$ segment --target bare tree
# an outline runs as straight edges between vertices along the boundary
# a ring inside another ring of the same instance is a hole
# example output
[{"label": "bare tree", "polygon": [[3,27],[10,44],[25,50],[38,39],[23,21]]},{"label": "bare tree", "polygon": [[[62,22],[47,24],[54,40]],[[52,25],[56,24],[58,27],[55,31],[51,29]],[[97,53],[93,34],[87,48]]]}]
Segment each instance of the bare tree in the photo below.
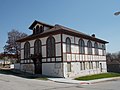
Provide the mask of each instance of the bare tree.
[{"label": "bare tree", "polygon": [[118,53],[118,59],[120,62],[120,50]]},{"label": "bare tree", "polygon": [[12,31],[8,32],[8,39],[6,43],[8,44],[4,46],[6,52],[10,54],[12,54],[19,55],[20,49],[20,43],[15,41],[22,38],[23,38],[27,36],[27,34],[20,32],[17,30],[13,29]]},{"label": "bare tree", "polygon": [[120,63],[120,51],[116,53],[107,53],[106,58],[107,56],[107,61],[114,61],[112,60],[117,61],[119,61]]}]

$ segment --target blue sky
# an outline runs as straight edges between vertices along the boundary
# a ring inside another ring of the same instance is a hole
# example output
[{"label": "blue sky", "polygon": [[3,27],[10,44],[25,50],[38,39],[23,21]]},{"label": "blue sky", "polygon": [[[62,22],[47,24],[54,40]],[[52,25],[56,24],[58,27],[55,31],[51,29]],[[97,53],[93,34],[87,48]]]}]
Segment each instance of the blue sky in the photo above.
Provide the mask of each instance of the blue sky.
[{"label": "blue sky", "polygon": [[109,43],[107,46],[107,52],[115,52],[120,51],[120,41],[119,43],[120,37],[120,16],[114,16],[114,12],[119,11],[120,11],[120,0],[0,0],[0,52],[4,51],[3,50],[3,46],[6,44],[7,38],[7,33],[13,29],[16,29],[20,31],[25,33],[29,34],[33,33],[28,28],[34,20],[36,20],[44,22],[52,25],[57,24],[63,25],[77,30],[88,34],[90,35],[94,33],[96,34],[96,37],[103,39],[108,41]]}]

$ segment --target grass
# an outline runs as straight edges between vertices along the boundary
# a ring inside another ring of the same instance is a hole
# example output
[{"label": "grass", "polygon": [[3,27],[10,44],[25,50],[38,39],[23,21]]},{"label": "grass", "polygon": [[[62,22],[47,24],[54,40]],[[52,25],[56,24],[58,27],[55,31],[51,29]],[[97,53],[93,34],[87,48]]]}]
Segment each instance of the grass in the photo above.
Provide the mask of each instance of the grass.
[{"label": "grass", "polygon": [[87,80],[92,80],[105,78],[118,77],[120,77],[120,73],[101,73],[103,74],[98,74],[86,76],[82,76],[82,77],[75,78],[75,80],[84,80],[82,81]]}]

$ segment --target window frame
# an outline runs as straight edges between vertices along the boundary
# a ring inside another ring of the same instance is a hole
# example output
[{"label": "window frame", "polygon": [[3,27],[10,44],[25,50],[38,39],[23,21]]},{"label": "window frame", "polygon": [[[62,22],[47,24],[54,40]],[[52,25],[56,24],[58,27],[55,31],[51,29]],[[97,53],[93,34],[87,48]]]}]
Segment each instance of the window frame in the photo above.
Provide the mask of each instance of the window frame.
[{"label": "window frame", "polygon": [[29,42],[25,42],[24,47],[24,59],[29,59],[30,57],[30,43]]},{"label": "window frame", "polygon": [[38,34],[40,31],[40,27],[41,26],[37,25],[35,30],[35,34]]},{"label": "window frame", "polygon": [[42,43],[40,39],[36,39],[34,43],[34,54],[42,54]]},{"label": "window frame", "polygon": [[89,55],[92,55],[93,54],[92,47],[92,42],[90,40],[87,42],[87,46],[88,50],[87,48],[88,51],[87,51]]},{"label": "window frame", "polygon": [[96,41],[94,44],[94,51],[95,55],[99,55],[98,48],[98,43]]},{"label": "window frame", "polygon": [[102,54],[104,57],[105,53],[105,44],[103,44],[102,47]]},{"label": "window frame", "polygon": [[83,39],[79,39],[78,43],[79,47],[79,53],[81,54],[85,54],[85,43]]},{"label": "window frame", "polygon": [[56,52],[55,48],[56,50],[55,43],[55,38],[51,36],[47,38],[46,45],[46,49],[47,57],[51,58],[56,56],[56,53],[55,50]]},{"label": "window frame", "polygon": [[69,37],[67,37],[66,40],[66,53],[71,53],[71,41]]},{"label": "window frame", "polygon": [[67,72],[71,72],[72,71],[71,68],[71,62],[67,62]]}]

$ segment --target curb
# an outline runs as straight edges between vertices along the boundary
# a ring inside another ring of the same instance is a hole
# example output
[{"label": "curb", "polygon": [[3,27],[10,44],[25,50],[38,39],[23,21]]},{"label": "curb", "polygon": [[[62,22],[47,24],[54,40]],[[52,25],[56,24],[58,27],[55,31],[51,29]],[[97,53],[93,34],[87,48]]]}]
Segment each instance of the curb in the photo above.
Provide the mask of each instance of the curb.
[{"label": "curb", "polygon": [[51,81],[55,81],[53,82],[61,83],[72,84],[76,84],[87,85],[91,83],[87,81],[80,81],[67,79],[60,79],[62,80],[56,79],[57,80],[49,78],[47,78]]},{"label": "curb", "polygon": [[117,80],[120,79],[120,77],[115,77],[111,78],[106,78],[94,80],[86,81],[80,81],[76,80],[64,79],[55,79],[47,78],[51,81],[52,81],[60,83],[74,84],[87,85],[93,84],[101,82],[109,81],[113,80]]}]

